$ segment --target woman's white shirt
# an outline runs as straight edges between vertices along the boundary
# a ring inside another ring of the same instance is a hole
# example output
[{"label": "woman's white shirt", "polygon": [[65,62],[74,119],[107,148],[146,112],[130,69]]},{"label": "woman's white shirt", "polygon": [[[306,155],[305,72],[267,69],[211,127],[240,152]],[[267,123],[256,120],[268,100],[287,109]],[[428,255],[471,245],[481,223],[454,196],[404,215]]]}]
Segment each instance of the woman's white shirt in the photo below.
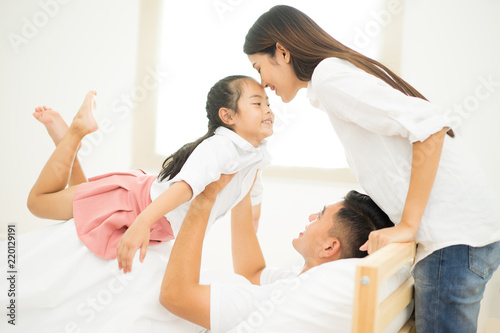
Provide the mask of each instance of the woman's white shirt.
[{"label": "woman's white shirt", "polygon": [[[155,199],[177,181],[185,181],[193,190],[193,198],[203,191],[208,184],[219,179],[221,174],[230,174],[237,173],[230,182],[219,194],[211,212],[208,223],[209,227],[219,218],[224,215],[243,199],[252,186],[257,170],[259,174],[251,193],[253,206],[261,203],[263,190],[261,176],[262,170],[269,164],[271,159],[266,147],[266,142],[262,142],[259,147],[255,147],[236,133],[224,127],[218,127],[213,136],[205,140],[196,147],[180,171],[173,179],[162,181],[156,180],[151,187],[151,200]],[[190,200],[165,215],[172,227],[175,236],[177,236],[190,205]]]},{"label": "woman's white shirt", "polygon": [[[399,224],[408,190],[412,161],[413,142],[422,141],[443,128],[451,126],[451,122],[440,108],[422,99],[405,95],[378,78],[361,70],[347,61],[336,58],[328,58],[318,64],[308,85],[308,97],[312,105],[326,111],[336,132],[344,147],[348,164],[366,193],[386,212],[394,223]],[[416,238],[419,244],[416,260],[420,260],[437,250],[451,245],[464,244],[472,246],[483,246],[500,240],[500,202],[473,155],[467,148],[460,136],[454,138],[446,137],[436,178]]]}]

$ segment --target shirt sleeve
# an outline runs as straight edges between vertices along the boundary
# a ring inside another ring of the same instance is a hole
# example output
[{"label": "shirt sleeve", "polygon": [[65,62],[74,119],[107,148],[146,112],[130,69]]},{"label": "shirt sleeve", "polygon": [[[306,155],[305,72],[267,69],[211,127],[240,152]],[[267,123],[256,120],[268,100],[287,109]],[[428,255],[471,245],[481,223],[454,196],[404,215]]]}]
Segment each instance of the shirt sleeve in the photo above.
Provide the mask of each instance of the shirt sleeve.
[{"label": "shirt sleeve", "polygon": [[260,278],[260,285],[272,284],[273,283],[280,280],[284,279],[288,279],[296,277],[298,274],[298,272],[294,272],[292,269],[288,269],[271,267],[266,267],[262,272]]},{"label": "shirt sleeve", "polygon": [[259,303],[271,297],[271,291],[262,287],[250,284],[244,285],[232,285],[217,283],[211,283],[210,308],[210,324],[212,333],[224,333],[238,331],[238,327],[242,328],[251,314],[258,310]]},{"label": "shirt sleeve", "polygon": [[229,174],[234,173],[237,168],[238,154],[234,146],[231,141],[221,136],[215,136],[202,142],[196,147],[187,160],[180,171],[172,180],[171,182],[184,181],[192,188],[193,194],[193,198],[203,191],[207,185],[219,179],[221,174]]},{"label": "shirt sleeve", "polygon": [[410,142],[423,141],[431,135],[439,131],[443,128],[451,126],[451,122],[444,114],[443,110],[429,102],[420,98],[408,96],[390,86],[380,79],[357,68],[345,60],[331,58],[323,61],[316,67],[312,80],[314,92],[317,98],[327,111],[346,121],[355,123],[369,131],[388,136],[398,135],[409,139]]},{"label": "shirt sleeve", "polygon": [[[241,276],[235,274],[231,275],[226,275],[224,280],[221,279],[220,273],[215,279],[213,274],[210,278],[203,282],[211,281],[211,309],[210,313],[211,321],[211,329],[213,333],[222,332],[232,332],[240,329],[244,331],[246,320],[259,309],[260,304],[264,301],[269,300],[272,296],[276,294],[276,289],[253,285],[247,280]],[[293,273],[291,269],[273,268],[265,268],[261,275],[261,285],[268,284],[284,279],[296,278],[298,273]]]}]

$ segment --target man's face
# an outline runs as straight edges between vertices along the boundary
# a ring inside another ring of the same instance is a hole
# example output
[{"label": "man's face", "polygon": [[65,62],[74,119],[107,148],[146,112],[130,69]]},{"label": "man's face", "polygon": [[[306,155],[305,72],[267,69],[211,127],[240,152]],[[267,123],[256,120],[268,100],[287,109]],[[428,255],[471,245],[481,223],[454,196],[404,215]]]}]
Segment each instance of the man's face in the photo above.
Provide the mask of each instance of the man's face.
[{"label": "man's face", "polygon": [[331,237],[329,237],[329,230],[334,226],[334,217],[340,208],[342,208],[342,202],[337,203],[328,205],[327,204],[321,212],[309,215],[309,222],[305,227],[304,231],[300,232],[299,236],[292,241],[294,247],[304,258],[306,260],[317,257],[319,253],[331,243]]}]

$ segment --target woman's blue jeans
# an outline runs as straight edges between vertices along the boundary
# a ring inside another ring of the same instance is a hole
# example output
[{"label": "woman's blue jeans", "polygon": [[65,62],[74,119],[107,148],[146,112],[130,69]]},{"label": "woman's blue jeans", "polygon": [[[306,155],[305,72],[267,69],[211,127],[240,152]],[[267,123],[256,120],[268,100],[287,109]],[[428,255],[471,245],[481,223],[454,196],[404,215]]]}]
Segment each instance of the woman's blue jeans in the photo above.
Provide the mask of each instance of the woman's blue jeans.
[{"label": "woman's blue jeans", "polygon": [[443,332],[456,333],[476,333],[480,304],[487,283],[500,264],[500,242],[496,242],[483,247],[472,247],[464,245],[451,246],[436,251],[416,264],[413,274],[415,278],[415,316],[417,333],[439,333]]}]

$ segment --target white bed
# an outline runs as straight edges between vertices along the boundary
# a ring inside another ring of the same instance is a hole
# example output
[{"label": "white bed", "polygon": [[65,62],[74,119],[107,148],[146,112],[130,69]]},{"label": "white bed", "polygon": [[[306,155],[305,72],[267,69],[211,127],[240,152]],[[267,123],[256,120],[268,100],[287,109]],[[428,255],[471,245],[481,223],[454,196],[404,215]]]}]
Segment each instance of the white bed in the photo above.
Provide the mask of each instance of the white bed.
[{"label": "white bed", "polygon": [[[74,222],[70,220],[59,224],[19,236],[17,240],[17,260],[18,274],[16,302],[16,326],[8,325],[5,319],[0,322],[1,332],[52,333],[67,332],[92,333],[107,332],[172,332],[192,333],[207,332],[203,328],[172,315],[160,305],[158,300],[161,282],[172,246],[171,242],[149,247],[146,259],[142,265],[135,256],[132,274],[123,275],[118,269],[116,260],[104,260],[91,253],[80,241],[76,235]],[[336,283],[325,283],[325,291],[322,295],[331,302],[350,294],[354,295],[356,263],[360,261],[351,260],[352,264],[341,277],[337,277]],[[203,282],[222,282],[232,284],[241,284],[244,278],[231,274],[211,271],[202,275]],[[401,270],[384,293],[388,294],[409,275],[409,269]],[[412,309],[408,308],[386,332],[396,332],[407,319]],[[8,301],[5,291],[6,279],[2,278],[1,285],[0,303],[3,309]],[[343,321],[339,327],[351,327],[352,314],[338,319]],[[354,301],[350,299],[345,304],[350,310]],[[5,242],[0,242],[2,254],[6,247]],[[5,262],[1,262],[2,271],[6,272]],[[300,287],[307,288],[306,284]]]}]

